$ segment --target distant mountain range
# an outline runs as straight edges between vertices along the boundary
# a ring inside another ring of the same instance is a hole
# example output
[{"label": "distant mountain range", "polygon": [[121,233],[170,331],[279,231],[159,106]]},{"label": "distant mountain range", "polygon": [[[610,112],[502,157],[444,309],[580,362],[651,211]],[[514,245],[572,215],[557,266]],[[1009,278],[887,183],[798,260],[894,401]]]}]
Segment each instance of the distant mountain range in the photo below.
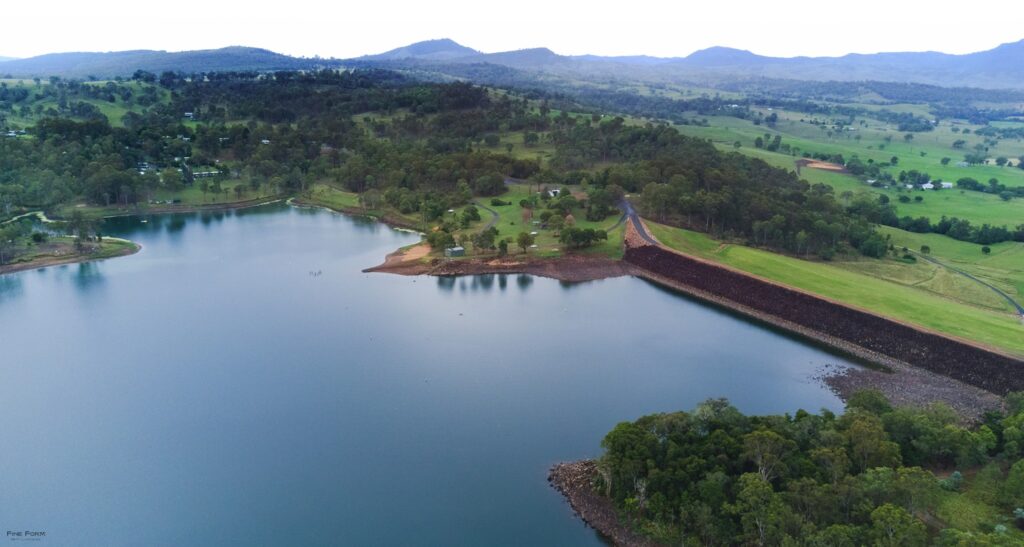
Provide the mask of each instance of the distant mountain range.
[{"label": "distant mountain range", "polygon": [[231,70],[299,70],[323,67],[360,66],[389,66],[438,72],[446,65],[488,65],[506,67],[528,72],[574,78],[653,82],[715,80],[734,78],[765,78],[819,81],[872,81],[923,83],[944,86],[1024,89],[1024,73],[1018,68],[1024,57],[1024,40],[999,46],[991,50],[963,55],[956,55],[934,52],[851,54],[840,57],[806,57],[784,58],[761,56],[748,51],[719,47],[701,50],[685,57],[664,58],[640,56],[559,55],[546,47],[494,53],[484,53],[447,39],[419,42],[382,53],[346,60],[292,57],[257,48],[233,47],[211,50],[176,52],[144,50],[101,53],[58,53],[0,62],[0,76],[30,77],[55,75],[72,78],[127,76],[137,70],[199,72]]},{"label": "distant mountain range", "polygon": [[254,70],[258,71],[311,69],[326,63],[322,60],[291,57],[264,49],[234,46],[219,49],[176,52],[141,50],[113,52],[76,52],[47,54],[35,57],[0,62],[0,75],[10,75],[16,77],[57,76],[73,78],[128,76],[140,69],[156,73],[167,71],[197,72]]},{"label": "distant mountain range", "polygon": [[397,61],[427,63],[487,63],[525,70],[536,70],[569,76],[600,76],[646,80],[721,77],[764,78],[822,81],[876,81],[922,83],[944,86],[963,86],[997,88],[1024,88],[1024,74],[1017,68],[1024,59],[1024,40],[999,46],[991,50],[963,55],[927,52],[851,54],[840,57],[805,57],[783,58],[763,56],[744,50],[721,47],[713,47],[695,52],[685,57],[663,58],[644,56],[605,57],[592,55],[564,56],[543,48],[494,53],[482,53],[449,40],[434,40],[410,45],[377,55],[361,57],[362,61]]}]

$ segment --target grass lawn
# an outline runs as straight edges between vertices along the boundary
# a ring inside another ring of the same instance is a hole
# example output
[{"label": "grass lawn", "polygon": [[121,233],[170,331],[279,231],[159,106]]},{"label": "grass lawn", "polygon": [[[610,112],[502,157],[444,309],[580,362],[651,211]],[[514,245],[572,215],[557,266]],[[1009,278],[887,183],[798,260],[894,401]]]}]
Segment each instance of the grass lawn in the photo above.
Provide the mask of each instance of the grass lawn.
[{"label": "grass lawn", "polygon": [[1024,355],[1024,326],[1014,314],[957,301],[926,289],[865,273],[838,261],[832,263],[812,262],[740,245],[720,243],[701,233],[671,227],[647,221],[652,232],[663,243],[675,249],[723,264],[889,317],[986,344],[1019,355]]},{"label": "grass lawn", "polygon": [[930,246],[931,256],[953,267],[971,274],[996,286],[1019,301],[1024,300],[1024,243],[1016,242],[1006,242],[990,245],[990,253],[986,255],[982,251],[982,245],[960,241],[938,234],[919,234],[884,226],[879,228],[879,232],[890,236],[893,245],[917,251],[924,245]]},{"label": "grass lawn", "polygon": [[[539,223],[540,214],[545,210],[543,203],[534,212],[533,218],[527,226],[523,224],[523,209],[518,203],[536,193],[536,187],[518,184],[508,185],[508,192],[496,197],[508,204],[499,206],[491,205],[491,198],[479,198],[478,201],[498,212],[501,218],[495,227],[499,230],[498,238],[511,238],[510,251],[519,249],[515,245],[515,238],[521,231],[536,232],[535,240],[536,247],[528,252],[535,256],[550,257],[563,256],[565,250],[555,231],[541,227]],[[620,227],[608,232],[608,239],[589,248],[572,251],[581,254],[601,255],[619,259],[623,253],[624,228]],[[588,221],[585,216],[585,210],[578,208],[572,212],[576,228],[608,230],[618,221],[618,213],[599,221]]]}]

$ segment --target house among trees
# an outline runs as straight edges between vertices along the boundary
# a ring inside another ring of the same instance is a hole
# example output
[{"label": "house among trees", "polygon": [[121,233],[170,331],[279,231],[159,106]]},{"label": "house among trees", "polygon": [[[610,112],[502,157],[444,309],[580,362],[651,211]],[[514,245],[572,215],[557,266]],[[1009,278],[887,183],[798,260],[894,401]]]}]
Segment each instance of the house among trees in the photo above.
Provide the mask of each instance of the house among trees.
[{"label": "house among trees", "polygon": [[931,190],[935,188],[935,186],[932,182],[928,182],[928,183],[923,184],[922,183],[921,188],[925,190]]},{"label": "house among trees", "polygon": [[941,188],[946,189],[951,189],[955,186],[953,182],[940,182]]},{"label": "house among trees", "polygon": [[465,256],[465,251],[464,247],[460,246],[453,246],[445,249],[444,253],[445,257],[451,258],[454,257],[460,257]]}]

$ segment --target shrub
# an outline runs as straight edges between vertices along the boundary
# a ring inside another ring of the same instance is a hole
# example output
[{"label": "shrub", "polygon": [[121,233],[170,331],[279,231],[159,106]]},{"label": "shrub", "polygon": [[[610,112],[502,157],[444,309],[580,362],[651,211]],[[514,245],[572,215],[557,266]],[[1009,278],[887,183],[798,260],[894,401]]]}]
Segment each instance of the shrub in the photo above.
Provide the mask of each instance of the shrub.
[{"label": "shrub", "polygon": [[940,486],[946,490],[955,492],[960,491],[963,484],[963,475],[958,471],[954,471],[949,477],[940,481]]}]

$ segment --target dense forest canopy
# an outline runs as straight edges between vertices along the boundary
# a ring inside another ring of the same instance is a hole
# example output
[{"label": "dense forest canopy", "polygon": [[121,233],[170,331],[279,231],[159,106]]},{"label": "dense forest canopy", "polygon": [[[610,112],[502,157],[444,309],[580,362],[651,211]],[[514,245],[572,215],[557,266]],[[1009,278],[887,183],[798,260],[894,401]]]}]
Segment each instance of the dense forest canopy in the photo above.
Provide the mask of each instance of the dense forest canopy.
[{"label": "dense forest canopy", "polygon": [[[1012,531],[1016,524],[1024,525],[1024,395],[1010,395],[1008,414],[990,413],[976,428],[958,425],[954,412],[939,404],[922,409],[892,408],[880,393],[869,391],[852,396],[844,414],[799,412],[784,416],[746,416],[723,400],[706,401],[691,412],[654,415],[619,424],[605,437],[596,485],[641,529],[667,544],[699,545],[882,546],[946,546],[1019,545],[1023,534]],[[972,507],[972,503],[999,516],[979,523],[980,530],[963,530],[941,520],[961,516],[949,513],[949,507]]]}]

